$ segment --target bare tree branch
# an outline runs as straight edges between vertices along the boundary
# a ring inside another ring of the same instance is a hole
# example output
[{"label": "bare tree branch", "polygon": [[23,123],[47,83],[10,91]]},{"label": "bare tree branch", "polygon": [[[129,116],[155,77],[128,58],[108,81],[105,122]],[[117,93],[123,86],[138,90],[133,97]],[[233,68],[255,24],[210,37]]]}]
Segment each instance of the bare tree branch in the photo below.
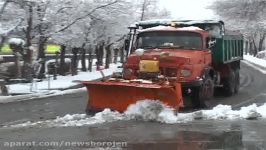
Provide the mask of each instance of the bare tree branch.
[{"label": "bare tree branch", "polygon": [[22,19],[19,19],[18,23],[12,27],[8,29],[8,30],[3,33],[0,33],[0,35],[4,36],[8,35],[11,31],[15,30],[17,27],[21,25],[21,23],[25,20],[21,18]]},{"label": "bare tree branch", "polygon": [[70,6],[65,6],[67,7],[63,7],[58,10],[57,10],[56,14],[57,14],[64,10],[65,9],[69,9],[74,7]]},{"label": "bare tree branch", "polygon": [[0,19],[1,19],[5,9],[10,1],[9,0],[5,0],[5,1],[0,9]]},{"label": "bare tree branch", "polygon": [[73,25],[80,20],[84,19],[88,17],[93,13],[99,9],[107,7],[114,4],[118,2],[118,0],[114,0],[116,1],[103,5],[99,6],[95,8],[85,15],[77,18],[74,20],[69,24],[61,29],[55,32],[58,33],[64,31]]}]

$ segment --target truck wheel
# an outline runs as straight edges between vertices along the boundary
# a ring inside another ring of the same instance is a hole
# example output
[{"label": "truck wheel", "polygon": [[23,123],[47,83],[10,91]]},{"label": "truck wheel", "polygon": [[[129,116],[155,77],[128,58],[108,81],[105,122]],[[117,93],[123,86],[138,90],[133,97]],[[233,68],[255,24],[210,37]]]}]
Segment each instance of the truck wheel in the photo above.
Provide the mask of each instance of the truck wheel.
[{"label": "truck wheel", "polygon": [[224,81],[224,88],[223,86],[225,93],[226,96],[231,96],[235,93],[236,83],[236,78],[235,73],[234,71],[230,71],[230,73],[229,77],[225,78]]},{"label": "truck wheel", "polygon": [[194,90],[192,94],[192,103],[193,107],[194,107],[204,108],[209,107],[207,106],[205,101],[208,100],[209,100],[213,97],[214,93],[214,82],[210,76],[206,76],[204,80],[203,79],[203,83],[200,87],[194,88]]},{"label": "truck wheel", "polygon": [[235,86],[234,93],[238,93],[239,92],[240,82],[240,76],[239,69],[236,69],[235,72]]}]

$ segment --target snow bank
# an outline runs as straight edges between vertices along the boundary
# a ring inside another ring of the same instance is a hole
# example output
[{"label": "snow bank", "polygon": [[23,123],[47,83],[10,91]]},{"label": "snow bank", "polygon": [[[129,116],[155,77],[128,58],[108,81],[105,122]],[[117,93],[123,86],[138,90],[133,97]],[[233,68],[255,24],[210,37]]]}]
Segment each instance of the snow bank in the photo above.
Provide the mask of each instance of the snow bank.
[{"label": "snow bank", "polygon": [[[98,71],[96,71],[96,66],[93,66],[93,71],[91,72],[79,72],[79,74],[74,76],[69,75],[65,76],[60,76],[56,77],[58,78],[57,80],[53,80],[51,75],[46,79],[41,82],[27,83],[23,83],[8,85],[9,93],[26,93],[24,94],[33,93],[40,93],[44,91],[66,89],[77,85],[81,83],[72,81],[87,81],[96,80],[102,77],[101,73]],[[122,65],[118,63],[119,64],[111,64],[109,69],[104,69],[103,72],[105,76],[109,76],[113,74],[113,72],[117,71],[117,66]]]},{"label": "snow bank", "polygon": [[266,60],[254,57],[250,55],[244,55],[244,59],[248,61],[253,63],[254,64],[255,64],[264,68],[266,68]]},{"label": "snow bank", "polygon": [[16,128],[25,127],[35,127],[33,126],[42,127],[57,127],[76,126],[84,126],[89,125],[102,123],[107,122],[111,122],[121,120],[125,118],[124,115],[117,112],[112,111],[109,109],[105,109],[105,110],[96,114],[92,117],[90,117],[85,114],[74,114],[72,115],[68,114],[63,117],[57,117],[56,119],[52,120],[41,121],[35,122],[30,122],[30,121],[20,124],[8,126],[4,126],[7,127],[12,127]]},{"label": "snow bank", "polygon": [[6,126],[4,127],[13,127],[17,128],[24,127],[50,127],[79,126],[83,126],[108,122],[112,122],[120,120],[132,120],[149,121],[170,124],[185,123],[190,122],[196,120],[228,120],[253,119],[266,118],[266,102],[263,106],[258,106],[255,104],[245,107],[243,107],[239,110],[232,110],[231,106],[223,105],[219,105],[210,110],[204,110],[188,113],[177,113],[171,108],[165,105],[159,101],[151,100],[143,100],[145,101],[140,101],[135,104],[129,106],[127,110],[123,113],[121,113],[107,109],[92,116],[88,116],[85,114],[74,114],[72,115],[68,114],[63,117],[57,117],[56,119],[36,122],[25,122],[25,123]]},{"label": "snow bank", "polygon": [[266,60],[266,50],[265,50],[258,52],[256,56],[257,58]]}]

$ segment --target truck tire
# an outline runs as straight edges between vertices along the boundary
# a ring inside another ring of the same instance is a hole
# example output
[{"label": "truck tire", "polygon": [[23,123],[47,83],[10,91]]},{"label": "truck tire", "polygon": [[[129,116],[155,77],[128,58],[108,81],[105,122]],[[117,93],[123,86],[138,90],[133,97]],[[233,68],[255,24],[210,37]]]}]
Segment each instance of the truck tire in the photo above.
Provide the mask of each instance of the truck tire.
[{"label": "truck tire", "polygon": [[239,69],[236,69],[235,72],[235,86],[234,93],[238,94],[237,93],[239,92],[240,82],[240,76]]},{"label": "truck tire", "polygon": [[231,96],[235,93],[236,85],[236,78],[235,71],[230,71],[229,77],[225,78],[224,81],[223,88],[226,96]]},{"label": "truck tire", "polygon": [[206,100],[209,100],[213,97],[214,93],[214,82],[212,78],[208,75],[206,75],[204,80],[203,78],[203,84],[199,87],[195,87],[192,92],[192,98],[191,96],[192,102],[192,104],[194,108],[207,108]]}]

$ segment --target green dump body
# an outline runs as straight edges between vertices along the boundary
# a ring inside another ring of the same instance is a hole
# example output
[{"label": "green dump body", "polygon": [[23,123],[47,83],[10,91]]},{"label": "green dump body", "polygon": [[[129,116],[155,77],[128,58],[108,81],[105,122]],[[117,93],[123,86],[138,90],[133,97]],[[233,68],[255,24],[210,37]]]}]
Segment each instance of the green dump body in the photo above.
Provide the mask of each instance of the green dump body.
[{"label": "green dump body", "polygon": [[239,35],[225,35],[221,38],[216,38],[216,43],[214,47],[212,48],[213,60],[214,63],[220,63],[225,64],[230,63],[236,61],[242,60],[243,58],[243,44],[244,46],[243,40],[243,36]]}]

